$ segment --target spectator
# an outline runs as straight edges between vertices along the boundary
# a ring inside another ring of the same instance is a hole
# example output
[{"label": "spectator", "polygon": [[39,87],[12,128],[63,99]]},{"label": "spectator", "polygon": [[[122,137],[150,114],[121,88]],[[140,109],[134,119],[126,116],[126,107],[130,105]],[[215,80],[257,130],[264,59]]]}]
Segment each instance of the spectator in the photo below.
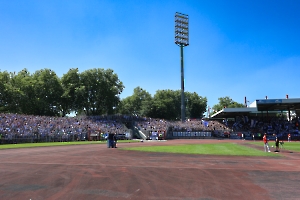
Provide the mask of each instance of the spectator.
[{"label": "spectator", "polygon": [[276,148],[275,152],[279,152],[279,139],[276,135],[275,144]]}]

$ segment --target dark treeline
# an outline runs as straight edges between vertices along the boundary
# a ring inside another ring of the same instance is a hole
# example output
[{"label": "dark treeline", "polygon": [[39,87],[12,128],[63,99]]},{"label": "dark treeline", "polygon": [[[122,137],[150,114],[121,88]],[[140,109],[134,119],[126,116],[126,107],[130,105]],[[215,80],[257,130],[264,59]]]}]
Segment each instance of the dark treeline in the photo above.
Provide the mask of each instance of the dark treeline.
[{"label": "dark treeline", "polygon": [[[124,89],[124,85],[119,79],[117,74],[111,69],[104,69],[98,68],[84,71],[80,74],[78,69],[71,69],[60,78],[56,74],[52,69],[45,69],[39,70],[32,74],[26,69],[24,69],[18,73],[5,71],[0,73],[0,113],[13,113],[44,116],[65,116],[70,113],[90,116],[118,114],[140,116],[144,116],[154,118],[160,118],[168,120],[176,120],[180,119],[181,113],[181,90],[157,90],[153,97],[145,90],[139,87],[134,88],[133,95],[120,100],[120,95]],[[186,118],[202,118],[207,108],[207,98],[199,96],[197,93],[185,92]],[[219,98],[220,104],[214,106],[214,110],[220,109],[226,106],[240,107],[243,104],[237,104],[228,97],[223,98]]]},{"label": "dark treeline", "polygon": [[122,91],[124,87],[123,84],[115,73],[110,69],[92,69],[79,73],[78,69],[71,69],[60,78],[56,74],[52,69],[43,69],[31,74],[26,68],[18,73],[14,73],[5,71],[0,73],[0,112],[5,113],[14,113],[45,116],[64,116],[70,112],[81,113],[89,115],[113,114],[113,108],[119,103],[119,95]]},{"label": "dark treeline", "polygon": [[[179,120],[181,116],[181,90],[172,91],[174,90],[157,90],[153,97],[145,90],[139,87],[135,87],[134,91],[132,96],[127,97],[121,101],[117,110],[121,114],[129,114],[137,116],[145,116],[153,118],[158,118],[170,120]],[[205,111],[206,113],[207,101],[206,97],[202,97],[195,93],[185,92],[186,118],[202,118]]]}]

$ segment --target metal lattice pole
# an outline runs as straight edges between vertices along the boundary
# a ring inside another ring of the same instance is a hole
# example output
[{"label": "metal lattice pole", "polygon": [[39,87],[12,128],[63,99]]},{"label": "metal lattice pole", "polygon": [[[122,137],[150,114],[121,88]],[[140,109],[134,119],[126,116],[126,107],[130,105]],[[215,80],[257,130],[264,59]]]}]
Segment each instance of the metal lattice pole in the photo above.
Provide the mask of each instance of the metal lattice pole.
[{"label": "metal lattice pole", "polygon": [[179,47],[180,45],[181,65],[181,121],[184,122],[186,117],[185,115],[186,111],[185,106],[184,85],[184,66],[183,49],[184,47],[189,45],[189,19],[188,15],[176,12],[175,15],[175,45],[176,43]]}]

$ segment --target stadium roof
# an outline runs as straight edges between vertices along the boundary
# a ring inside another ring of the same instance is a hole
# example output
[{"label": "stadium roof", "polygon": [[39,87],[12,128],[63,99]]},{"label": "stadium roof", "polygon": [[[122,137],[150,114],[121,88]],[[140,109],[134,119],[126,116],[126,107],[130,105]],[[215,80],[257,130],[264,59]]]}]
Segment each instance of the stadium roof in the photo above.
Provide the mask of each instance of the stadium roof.
[{"label": "stadium roof", "polygon": [[296,98],[292,99],[260,99],[256,100],[256,106],[258,111],[281,111],[296,110],[294,111],[300,110],[300,98]]},{"label": "stadium roof", "polygon": [[257,108],[243,107],[245,108],[225,108],[212,115],[211,118],[228,118],[240,115],[245,115],[253,112],[257,112]]},{"label": "stadium roof", "polygon": [[252,107],[238,108],[225,108],[212,115],[211,118],[227,118],[234,117],[240,115],[246,115],[252,113],[259,113],[262,111],[300,111],[300,98],[295,98],[291,99],[259,99],[255,101],[250,105]]}]

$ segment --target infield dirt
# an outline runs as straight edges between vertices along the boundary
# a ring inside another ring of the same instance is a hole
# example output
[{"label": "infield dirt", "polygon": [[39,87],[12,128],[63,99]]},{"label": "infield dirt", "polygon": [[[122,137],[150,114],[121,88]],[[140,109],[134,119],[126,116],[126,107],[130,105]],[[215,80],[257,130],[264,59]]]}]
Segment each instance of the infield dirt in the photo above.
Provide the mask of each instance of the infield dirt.
[{"label": "infield dirt", "polygon": [[[249,200],[257,199],[262,200],[272,199],[279,200],[283,199],[294,200],[299,199],[300,195],[299,187],[300,179],[300,153],[280,152],[281,157],[258,157],[224,156],[193,155],[161,153],[152,153],[123,150],[122,148],[132,146],[164,145],[217,143],[224,142],[233,142],[245,145],[245,141],[239,140],[172,140],[163,142],[119,143],[117,149],[109,149],[103,144],[65,146],[55,147],[46,147],[0,150],[0,199],[9,200],[13,199],[32,200],[47,199],[51,200],[64,199],[145,199],[154,200],[165,199],[178,200],[182,199],[189,200],[214,200],[219,199],[230,200],[241,199]],[[256,147],[263,151],[263,147]]]}]

